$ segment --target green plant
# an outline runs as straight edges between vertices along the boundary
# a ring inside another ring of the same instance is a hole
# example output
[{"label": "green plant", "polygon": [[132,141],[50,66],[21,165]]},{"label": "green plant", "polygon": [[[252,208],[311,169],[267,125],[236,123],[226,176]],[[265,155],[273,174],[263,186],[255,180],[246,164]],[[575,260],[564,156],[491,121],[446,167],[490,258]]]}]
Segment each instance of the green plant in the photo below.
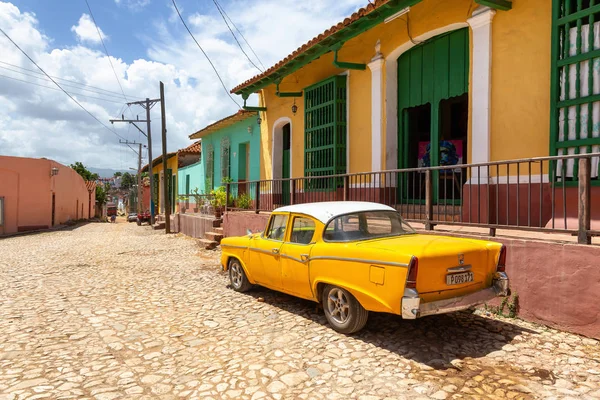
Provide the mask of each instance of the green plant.
[{"label": "green plant", "polygon": [[210,194],[214,197],[211,201],[211,205],[216,208],[220,208],[225,206],[226,202],[227,195],[226,192],[226,188],[225,186],[221,186],[211,191]]},{"label": "green plant", "polygon": [[252,200],[250,196],[246,193],[244,193],[239,195],[236,202],[237,207],[243,209],[250,209],[252,206]]},{"label": "green plant", "polygon": [[[511,318],[516,318],[519,310],[519,295],[515,292],[510,297],[504,297],[501,302],[499,306],[493,306],[486,304],[484,305],[485,310],[493,314],[500,316]],[[505,309],[507,309],[508,313],[505,313]]]},{"label": "green plant", "polygon": [[203,200],[203,196],[199,191],[198,187],[195,187],[190,194],[180,195],[177,196],[180,200],[187,201],[191,198],[194,198],[194,201],[197,207],[201,205]]}]

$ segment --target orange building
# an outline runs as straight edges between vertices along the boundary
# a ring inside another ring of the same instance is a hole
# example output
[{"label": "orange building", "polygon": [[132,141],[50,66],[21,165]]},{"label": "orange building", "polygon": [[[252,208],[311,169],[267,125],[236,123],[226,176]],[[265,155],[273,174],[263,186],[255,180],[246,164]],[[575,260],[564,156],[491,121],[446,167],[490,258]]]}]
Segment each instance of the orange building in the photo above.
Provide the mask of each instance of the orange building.
[{"label": "orange building", "polygon": [[47,159],[41,159],[0,156],[0,235],[50,228],[64,223],[70,220],[88,219],[94,216],[95,190],[95,185],[87,182],[71,168]]}]

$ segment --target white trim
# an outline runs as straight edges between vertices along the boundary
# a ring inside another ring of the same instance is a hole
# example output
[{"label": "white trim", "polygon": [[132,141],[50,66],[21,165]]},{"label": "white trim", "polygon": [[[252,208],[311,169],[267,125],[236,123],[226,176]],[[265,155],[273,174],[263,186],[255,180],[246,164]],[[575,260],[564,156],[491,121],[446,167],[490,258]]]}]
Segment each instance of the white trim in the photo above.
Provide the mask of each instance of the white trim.
[{"label": "white trim", "polygon": [[[513,184],[527,184],[530,182],[529,175],[510,176],[490,177],[487,180],[482,173],[482,178],[473,177],[465,182],[465,185],[473,185],[482,184],[482,185],[487,183],[495,185],[496,184]],[[531,174],[531,184],[550,183],[548,174],[543,174],[541,178],[539,174]]]},{"label": "white trim", "polygon": [[[281,140],[282,130],[281,128],[288,123],[290,124],[290,178],[293,174],[293,147],[292,143],[293,133],[293,129],[292,120],[288,117],[281,117],[274,122],[272,130],[271,150],[272,164],[272,172],[271,179],[280,179],[282,171],[282,146],[283,144]],[[276,139],[280,139],[277,142],[277,149],[276,146]],[[275,157],[279,157],[278,161],[277,163]],[[280,168],[276,168],[277,165]]]},{"label": "white trim", "polygon": [[[397,59],[405,52],[416,46],[412,41],[408,41],[395,49],[385,57],[386,103],[386,127],[385,131],[386,139],[386,164],[384,169],[389,170],[398,168],[398,100]],[[451,24],[428,32],[414,38],[415,43],[421,42],[444,33],[464,28],[469,26],[466,22]]]},{"label": "white trim", "polygon": [[373,58],[371,62],[367,65],[371,71],[371,143],[372,147],[371,164],[371,172],[376,172],[381,171],[382,167],[382,116],[382,111],[383,69],[385,61],[380,53]]},{"label": "white trim", "polygon": [[346,75],[346,135],[346,174],[350,173],[350,81],[349,83],[350,77],[350,70],[347,70],[339,74],[339,76]]},{"label": "white trim", "polygon": [[[492,43],[492,20],[496,11],[487,7],[475,10],[473,16],[467,20],[472,29],[472,63],[471,82],[472,100],[471,123],[471,146],[470,163],[485,163],[490,161],[491,93]],[[482,177],[487,177],[487,171],[483,171]]]}]

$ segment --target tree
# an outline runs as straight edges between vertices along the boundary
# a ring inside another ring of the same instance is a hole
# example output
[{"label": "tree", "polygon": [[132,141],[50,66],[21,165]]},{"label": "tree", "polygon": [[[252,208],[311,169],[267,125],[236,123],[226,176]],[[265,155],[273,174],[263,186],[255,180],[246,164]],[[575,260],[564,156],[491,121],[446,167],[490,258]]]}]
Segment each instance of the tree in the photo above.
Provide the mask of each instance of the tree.
[{"label": "tree", "polygon": [[122,172],[118,171],[114,173],[114,177],[118,177],[123,175]]},{"label": "tree", "polygon": [[107,195],[107,193],[102,186],[103,185],[97,185],[96,188],[96,200],[100,206],[101,206],[106,203]]},{"label": "tree", "polygon": [[127,190],[131,188],[136,182],[136,177],[127,172],[126,172],[122,175],[121,180],[121,189]]},{"label": "tree", "polygon": [[86,168],[82,163],[78,161],[73,164],[69,166],[76,171],[79,175],[83,177],[84,180],[90,181],[94,181],[98,179],[99,178],[98,174],[94,173],[93,173]]}]

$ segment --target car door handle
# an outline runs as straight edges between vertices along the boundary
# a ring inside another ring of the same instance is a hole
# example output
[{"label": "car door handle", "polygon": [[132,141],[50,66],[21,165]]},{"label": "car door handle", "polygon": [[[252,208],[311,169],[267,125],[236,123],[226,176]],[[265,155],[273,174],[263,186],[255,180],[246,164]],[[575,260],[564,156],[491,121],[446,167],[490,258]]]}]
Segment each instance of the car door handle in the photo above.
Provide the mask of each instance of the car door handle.
[{"label": "car door handle", "polygon": [[307,262],[309,258],[309,255],[307,254],[300,254],[300,257],[303,262]]},{"label": "car door handle", "polygon": [[273,254],[279,254],[279,250],[278,248],[274,248],[271,250]]}]

